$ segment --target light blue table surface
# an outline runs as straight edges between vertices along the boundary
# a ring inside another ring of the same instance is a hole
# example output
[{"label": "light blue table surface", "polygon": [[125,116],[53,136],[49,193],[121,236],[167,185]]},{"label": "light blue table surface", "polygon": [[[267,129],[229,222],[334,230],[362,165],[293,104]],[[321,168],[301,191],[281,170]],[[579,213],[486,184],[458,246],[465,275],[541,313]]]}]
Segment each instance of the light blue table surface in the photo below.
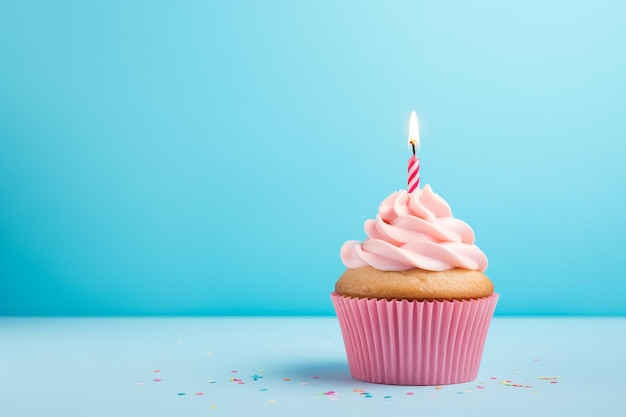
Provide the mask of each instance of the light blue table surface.
[{"label": "light blue table surface", "polygon": [[470,383],[439,387],[410,387],[367,384],[350,377],[338,323],[333,318],[0,318],[0,416],[324,416],[345,415],[366,416],[393,415],[450,416],[626,416],[626,318],[496,318],[491,326],[478,379]]}]

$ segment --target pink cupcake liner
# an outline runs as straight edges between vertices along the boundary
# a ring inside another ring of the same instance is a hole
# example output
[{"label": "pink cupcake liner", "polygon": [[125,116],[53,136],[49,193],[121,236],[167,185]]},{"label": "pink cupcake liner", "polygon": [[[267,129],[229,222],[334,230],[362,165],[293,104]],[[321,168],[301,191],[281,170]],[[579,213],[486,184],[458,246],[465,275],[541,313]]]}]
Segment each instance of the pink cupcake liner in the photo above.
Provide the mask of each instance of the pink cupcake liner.
[{"label": "pink cupcake liner", "polygon": [[498,300],[499,295],[495,293],[486,298],[454,301],[428,301],[384,300],[344,297],[333,292],[331,296],[337,315],[344,340],[350,370],[354,378],[368,382],[399,385],[440,385],[466,382],[476,379],[488,328]]}]

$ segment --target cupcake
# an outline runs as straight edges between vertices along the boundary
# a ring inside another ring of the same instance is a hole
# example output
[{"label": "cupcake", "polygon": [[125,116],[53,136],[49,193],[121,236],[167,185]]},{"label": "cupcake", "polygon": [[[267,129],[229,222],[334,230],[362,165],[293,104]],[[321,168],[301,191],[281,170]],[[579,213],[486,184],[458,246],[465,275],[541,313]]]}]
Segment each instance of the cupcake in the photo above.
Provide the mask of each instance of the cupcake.
[{"label": "cupcake", "polygon": [[355,378],[374,383],[405,385],[440,385],[467,382],[476,379],[488,328],[498,300],[492,281],[484,274],[488,263],[485,255],[474,243],[474,234],[469,225],[453,216],[449,205],[427,185],[410,193],[405,190],[394,192],[381,203],[375,219],[366,220],[364,227],[367,237],[364,242],[348,241],[341,247],[341,258],[347,269],[338,280],[331,296],[343,335],[350,371]]}]

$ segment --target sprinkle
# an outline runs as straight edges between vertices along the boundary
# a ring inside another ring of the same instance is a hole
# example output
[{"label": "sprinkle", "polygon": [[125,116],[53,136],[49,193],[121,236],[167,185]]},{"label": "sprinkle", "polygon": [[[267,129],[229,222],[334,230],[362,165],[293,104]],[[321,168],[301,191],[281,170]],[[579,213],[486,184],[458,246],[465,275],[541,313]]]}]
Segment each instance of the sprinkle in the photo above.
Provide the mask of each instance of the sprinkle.
[{"label": "sprinkle", "polygon": [[516,371],[515,374],[522,374],[522,372],[520,371]]},{"label": "sprinkle", "polygon": [[262,392],[267,391],[269,390],[266,388],[262,388],[258,391],[264,391]]},{"label": "sprinkle", "polygon": [[410,391],[406,393],[406,395],[413,396],[414,394],[415,393]]},{"label": "sprinkle", "polygon": [[311,376],[312,379],[319,379],[319,376]]},{"label": "sprinkle", "polygon": [[557,381],[550,381],[551,384],[556,384],[559,382]]},{"label": "sprinkle", "polygon": [[231,373],[236,373],[239,371],[235,370],[231,370]]},{"label": "sprinkle", "polygon": [[301,385],[308,385],[308,382],[302,382]]},{"label": "sprinkle", "polygon": [[476,388],[479,389],[483,389],[486,388],[482,385],[476,385]]},{"label": "sprinkle", "polygon": [[153,381],[156,382],[160,382],[163,380],[159,378],[154,378]]},{"label": "sprinkle", "polygon": [[198,396],[202,396],[205,394],[202,392],[196,392],[195,396],[196,395]]},{"label": "sprinkle", "polygon": [[276,403],[277,401],[272,399],[267,401],[270,403]]},{"label": "sprinkle", "polygon": [[213,404],[210,406],[211,410],[215,410],[217,408],[215,404]]},{"label": "sprinkle", "polygon": [[158,369],[156,369],[152,372],[158,373],[162,372]]},{"label": "sprinkle", "polygon": [[266,371],[262,369],[260,369],[256,371],[259,373],[263,373]]},{"label": "sprinkle", "polygon": [[146,384],[142,383],[144,382],[140,382],[136,384],[138,387],[142,387]]},{"label": "sprinkle", "polygon": [[491,380],[496,380],[499,378],[495,377],[490,377]]},{"label": "sprinkle", "polygon": [[354,389],[353,392],[358,393],[363,393],[366,391],[359,389]]},{"label": "sprinkle", "polygon": [[536,395],[537,393],[537,391],[532,391],[531,393],[532,395]]},{"label": "sprinkle", "polygon": [[187,394],[183,392],[182,392],[177,393],[178,396],[183,396]]},{"label": "sprinkle", "polygon": [[443,388],[440,386],[435,386],[434,389],[436,390],[440,390]]},{"label": "sprinkle", "polygon": [[329,400],[338,400],[339,393],[335,391],[331,390],[323,393]]},{"label": "sprinkle", "polygon": [[291,378],[283,378],[284,381],[291,381]]},{"label": "sprinkle", "polygon": [[538,362],[541,360],[538,358],[534,358],[533,360],[534,362]]},{"label": "sprinkle", "polygon": [[387,395],[382,398],[386,399],[390,399],[393,397],[391,395]]},{"label": "sprinkle", "polygon": [[538,379],[547,380],[555,380],[563,378],[561,376],[549,377],[544,376],[540,376],[539,378],[538,376]]},{"label": "sprinkle", "polygon": [[214,380],[206,380],[206,383],[214,384],[217,382]]},{"label": "sprinkle", "polygon": [[264,377],[256,374],[250,377],[255,381],[258,381],[256,380],[260,379]]},{"label": "sprinkle", "polygon": [[462,391],[458,391],[457,394],[464,394],[464,392]]}]

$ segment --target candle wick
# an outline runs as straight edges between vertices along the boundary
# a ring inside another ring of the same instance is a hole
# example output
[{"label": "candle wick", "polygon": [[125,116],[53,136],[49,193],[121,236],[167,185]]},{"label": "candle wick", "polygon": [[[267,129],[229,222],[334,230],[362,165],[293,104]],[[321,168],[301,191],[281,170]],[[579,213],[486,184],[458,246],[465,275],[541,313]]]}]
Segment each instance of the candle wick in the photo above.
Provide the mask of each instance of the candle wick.
[{"label": "candle wick", "polygon": [[415,146],[415,142],[416,141],[412,140],[410,142],[412,149],[413,156],[417,155],[416,154]]}]

